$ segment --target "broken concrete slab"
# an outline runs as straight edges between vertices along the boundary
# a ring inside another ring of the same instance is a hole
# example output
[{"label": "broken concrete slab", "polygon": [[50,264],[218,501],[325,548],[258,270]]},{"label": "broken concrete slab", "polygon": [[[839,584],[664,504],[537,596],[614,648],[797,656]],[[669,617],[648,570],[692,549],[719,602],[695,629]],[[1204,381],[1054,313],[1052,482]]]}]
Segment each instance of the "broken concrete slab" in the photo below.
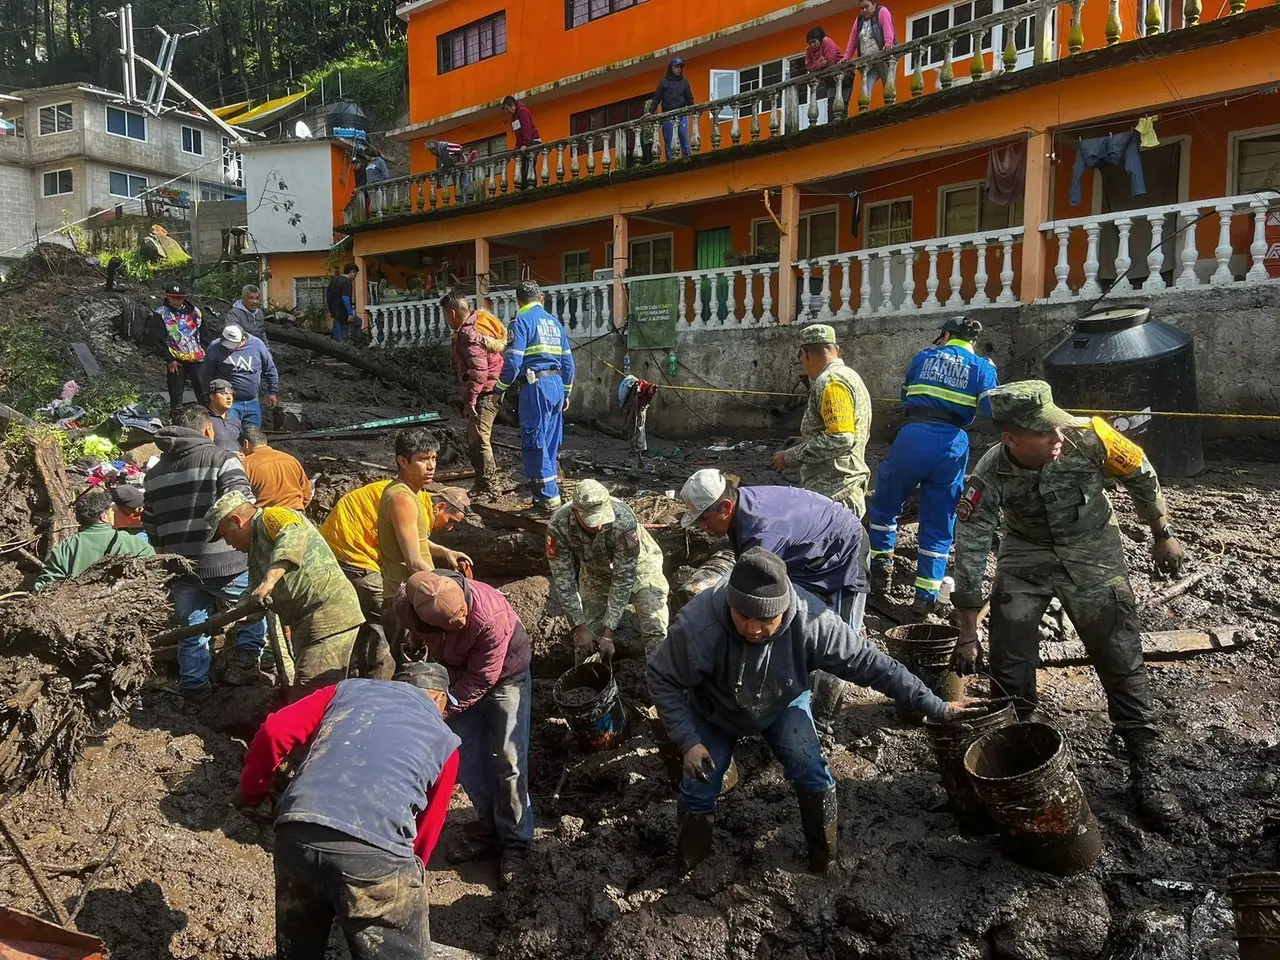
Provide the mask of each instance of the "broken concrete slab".
[{"label": "broken concrete slab", "polygon": [[[1143,658],[1148,661],[1163,661],[1184,659],[1201,654],[1237,650],[1251,643],[1254,635],[1248,628],[1234,625],[1210,628],[1206,630],[1180,630],[1142,633]],[[1041,666],[1075,666],[1088,664],[1090,659],[1082,641],[1045,643],[1042,647]]]}]

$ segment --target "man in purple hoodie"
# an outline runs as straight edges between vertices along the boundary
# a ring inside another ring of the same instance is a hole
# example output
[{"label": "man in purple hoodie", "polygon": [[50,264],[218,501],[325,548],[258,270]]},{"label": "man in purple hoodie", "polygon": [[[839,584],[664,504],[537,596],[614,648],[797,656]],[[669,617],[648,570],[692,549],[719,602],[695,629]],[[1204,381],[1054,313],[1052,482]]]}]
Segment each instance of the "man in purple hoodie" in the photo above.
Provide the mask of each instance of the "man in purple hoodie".
[{"label": "man in purple hoodie", "polygon": [[264,426],[259,396],[265,384],[268,406],[274,408],[278,402],[278,372],[270,351],[261,339],[245,332],[239,325],[229,323],[207,351],[204,362],[204,379],[207,384],[216,379],[225,380],[232,385],[233,401],[232,411],[244,425]]},{"label": "man in purple hoodie", "polygon": [[534,832],[534,818],[528,790],[528,762],[531,704],[531,643],[523,625],[504,595],[495,588],[446,570],[415,573],[398,591],[395,601],[396,615],[406,634],[404,653],[408,660],[425,659],[443,664],[450,672],[452,702],[444,709],[445,720],[462,741],[458,778],[476,811],[478,820],[456,845],[446,850],[450,860],[456,862],[492,851],[500,852],[499,888],[508,887],[525,862]]}]

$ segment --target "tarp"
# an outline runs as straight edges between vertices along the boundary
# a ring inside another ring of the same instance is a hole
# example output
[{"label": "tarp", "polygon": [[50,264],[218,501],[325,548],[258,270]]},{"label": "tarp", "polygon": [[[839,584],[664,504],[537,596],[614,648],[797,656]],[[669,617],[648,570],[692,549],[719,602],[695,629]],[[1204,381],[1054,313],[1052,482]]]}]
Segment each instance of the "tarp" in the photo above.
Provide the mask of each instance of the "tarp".
[{"label": "tarp", "polygon": [[297,93],[267,101],[242,113],[229,117],[223,117],[224,121],[230,125],[251,125],[255,123],[270,119],[277,113],[291,106],[311,93],[310,88]]},{"label": "tarp", "polygon": [[628,347],[633,350],[654,349],[673,349],[676,345],[676,333],[681,285],[678,277],[635,280],[628,284],[629,319],[628,326]]},{"label": "tarp", "polygon": [[212,113],[219,118],[225,120],[228,116],[232,116],[244,112],[249,106],[249,101],[244,101],[213,108]]}]

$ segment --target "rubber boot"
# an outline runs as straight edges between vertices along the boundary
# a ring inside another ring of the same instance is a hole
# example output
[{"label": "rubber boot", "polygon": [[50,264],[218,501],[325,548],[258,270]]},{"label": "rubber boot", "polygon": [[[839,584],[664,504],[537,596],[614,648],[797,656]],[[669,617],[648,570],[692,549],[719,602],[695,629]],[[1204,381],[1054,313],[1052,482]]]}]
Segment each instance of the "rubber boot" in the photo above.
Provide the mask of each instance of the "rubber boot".
[{"label": "rubber boot", "polygon": [[272,681],[259,667],[259,656],[248,650],[236,648],[231,654],[223,679],[224,683],[229,686],[255,686],[270,685]]},{"label": "rubber boot", "polygon": [[870,563],[870,586],[873,594],[882,596],[887,594],[891,585],[893,569],[893,560],[892,555],[884,555],[871,558]]},{"label": "rubber boot", "polygon": [[1169,784],[1167,764],[1158,745],[1151,741],[1131,741],[1126,743],[1130,765],[1130,790],[1132,798],[1140,816],[1149,827],[1163,834],[1171,833],[1184,814],[1181,805]]},{"label": "rubber boot", "polygon": [[812,872],[821,874],[826,872],[831,862],[835,860],[837,851],[838,817],[837,789],[833,787],[825,791],[814,794],[803,794],[797,791],[803,832],[808,849],[808,869]]},{"label": "rubber boot", "polygon": [[922,595],[918,593],[913,603],[911,610],[913,615],[923,620],[940,612],[942,605],[939,599],[935,596]]},{"label": "rubber boot", "polygon": [[688,813],[681,808],[678,812],[678,826],[677,857],[680,868],[685,872],[693,870],[711,851],[713,840],[713,829],[714,815]]}]

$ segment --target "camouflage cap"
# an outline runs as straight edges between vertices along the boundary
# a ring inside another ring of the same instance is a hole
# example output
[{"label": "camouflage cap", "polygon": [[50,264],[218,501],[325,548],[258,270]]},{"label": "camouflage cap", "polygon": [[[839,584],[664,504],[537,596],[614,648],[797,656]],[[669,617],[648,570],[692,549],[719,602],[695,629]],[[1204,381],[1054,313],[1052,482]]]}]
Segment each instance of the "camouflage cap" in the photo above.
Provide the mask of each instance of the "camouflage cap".
[{"label": "camouflage cap", "polygon": [[581,523],[585,526],[593,528],[599,527],[614,521],[615,515],[609,491],[604,485],[594,480],[583,480],[577,485],[573,499],[574,508]]},{"label": "camouflage cap", "polygon": [[835,345],[837,341],[835,330],[832,326],[825,324],[808,324],[801,328],[800,341],[800,346],[821,345]]},{"label": "camouflage cap", "polygon": [[999,422],[1008,422],[1028,430],[1048,432],[1060,428],[1076,424],[1078,419],[1054,403],[1051,388],[1047,382],[1039,380],[1027,380],[1002,385],[993,389],[987,396],[990,404],[992,419]]},{"label": "camouflage cap", "polygon": [[253,501],[241,491],[233,490],[218,498],[205,514],[204,518],[207,528],[206,538],[209,543],[221,538],[218,530],[220,523],[237,509],[246,505],[253,505]]}]

